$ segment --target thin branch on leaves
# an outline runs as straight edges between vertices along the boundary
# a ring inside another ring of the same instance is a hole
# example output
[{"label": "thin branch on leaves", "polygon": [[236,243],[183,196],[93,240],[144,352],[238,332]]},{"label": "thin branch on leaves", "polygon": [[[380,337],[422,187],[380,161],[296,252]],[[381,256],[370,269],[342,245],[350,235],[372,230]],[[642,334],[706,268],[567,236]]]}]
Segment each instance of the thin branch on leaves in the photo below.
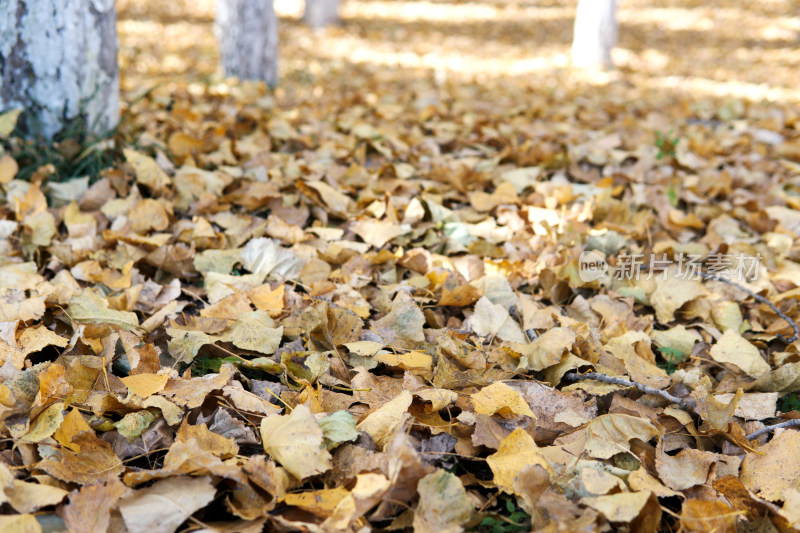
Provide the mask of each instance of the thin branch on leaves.
[{"label": "thin branch on leaves", "polygon": [[766,305],[777,315],[788,323],[792,328],[794,334],[788,338],[778,334],[777,338],[785,343],[790,344],[794,342],[800,338],[800,328],[797,323],[780,310],[776,305],[766,298],[752,291],[746,287],[740,284],[725,278],[721,278],[709,273],[700,271],[699,274],[703,279],[717,281],[730,285],[746,293],[756,300]]},{"label": "thin branch on leaves", "polygon": [[[587,372],[582,374],[574,373],[570,373],[563,376],[569,381],[578,381],[591,379],[609,384],[635,388],[641,392],[648,395],[658,396],[683,409],[696,413],[696,402],[690,398],[679,398],[665,391],[661,390],[636,382],[621,378],[595,372]],[[784,422],[764,427],[746,436],[746,440],[751,440],[780,428],[800,427],[800,419],[793,419]]]},{"label": "thin branch on leaves", "polygon": [[681,408],[689,411],[696,412],[696,404],[694,400],[690,398],[679,398],[665,391],[648,386],[641,383],[635,382],[625,379],[595,372],[587,372],[582,374],[574,373],[566,374],[564,378],[571,381],[576,381],[590,379],[596,380],[604,383],[636,388],[636,389],[645,394],[660,397],[671,403],[676,405]]},{"label": "thin branch on leaves", "polygon": [[[766,305],[779,317],[786,321],[793,331],[793,335],[787,338],[780,334],[777,334],[776,337],[783,342],[790,344],[796,341],[800,338],[800,326],[768,299],[740,284],[729,279],[717,276],[711,273],[700,270],[698,275],[705,280],[722,282],[738,289],[746,293],[757,301]],[[641,268],[642,272],[648,270],[648,268]]]},{"label": "thin branch on leaves", "polygon": [[764,427],[746,436],[747,440],[752,440],[764,434],[769,433],[777,429],[781,428],[785,428],[797,426],[800,426],[800,419],[792,419],[784,422]]}]

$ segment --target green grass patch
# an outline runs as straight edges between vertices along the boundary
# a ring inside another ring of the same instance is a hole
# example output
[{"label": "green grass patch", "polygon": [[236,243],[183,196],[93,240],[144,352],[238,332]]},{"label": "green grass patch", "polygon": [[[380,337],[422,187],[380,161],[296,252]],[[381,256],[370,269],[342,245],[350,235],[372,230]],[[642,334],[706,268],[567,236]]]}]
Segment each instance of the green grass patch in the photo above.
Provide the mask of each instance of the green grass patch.
[{"label": "green grass patch", "polygon": [[497,510],[484,517],[479,525],[471,530],[482,533],[514,533],[524,531],[529,531],[531,527],[531,516],[524,511],[518,508],[516,504],[511,498],[500,500]]}]

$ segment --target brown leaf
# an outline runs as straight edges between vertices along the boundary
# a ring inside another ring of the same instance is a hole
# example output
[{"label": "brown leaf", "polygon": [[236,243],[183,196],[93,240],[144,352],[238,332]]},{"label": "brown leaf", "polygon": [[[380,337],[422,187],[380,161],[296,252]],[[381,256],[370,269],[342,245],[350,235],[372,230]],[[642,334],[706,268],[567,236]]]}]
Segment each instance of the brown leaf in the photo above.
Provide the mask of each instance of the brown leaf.
[{"label": "brown leaf", "polygon": [[683,503],[681,511],[680,523],[683,530],[689,532],[704,532],[713,531],[721,533],[733,533],[736,529],[736,522],[738,513],[725,504],[719,501],[709,501],[692,499]]},{"label": "brown leaf", "polygon": [[100,481],[108,476],[121,473],[125,467],[113,451],[108,443],[98,438],[94,433],[82,432],[72,438],[72,443],[78,446],[81,451],[77,452],[67,449],[62,449],[56,452],[52,457],[39,463],[37,467],[43,470],[54,477],[71,483],[88,484]]},{"label": "brown leaf", "polygon": [[116,477],[94,484],[84,486],[69,494],[69,503],[63,507],[63,518],[69,533],[105,533],[109,528],[111,510],[115,508],[118,501],[129,490]]}]

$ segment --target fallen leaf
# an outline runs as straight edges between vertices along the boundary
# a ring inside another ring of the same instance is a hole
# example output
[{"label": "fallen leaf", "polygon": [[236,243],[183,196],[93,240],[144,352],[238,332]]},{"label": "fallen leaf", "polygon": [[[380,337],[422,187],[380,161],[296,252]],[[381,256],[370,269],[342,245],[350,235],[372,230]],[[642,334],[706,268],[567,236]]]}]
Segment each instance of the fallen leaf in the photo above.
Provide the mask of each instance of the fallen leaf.
[{"label": "fallen leaf", "polygon": [[324,439],[323,433],[314,417],[306,405],[299,405],[288,415],[274,415],[263,418],[261,424],[261,435],[265,452],[276,459],[285,468],[298,479],[304,479],[310,476],[324,472],[331,468],[331,456],[325,448],[323,443]]},{"label": "fallen leaf", "polygon": [[177,477],[158,481],[151,486],[134,491],[131,495],[123,497],[119,502],[119,510],[130,533],[173,533],[196,511],[211,502],[214,498],[216,491],[209,477]]},{"label": "fallen leaf", "polygon": [[586,428],[586,439],[585,450],[589,456],[602,459],[607,459],[621,452],[630,452],[629,441],[635,438],[646,442],[659,435],[659,430],[648,420],[624,414],[606,414],[596,418],[589,423]]},{"label": "fallen leaf", "polygon": [[[6,153],[0,156],[0,184],[6,184],[13,180],[19,169],[19,167],[15,159],[10,154]],[[2,119],[1,115],[0,119]]]},{"label": "fallen leaf", "polygon": [[167,374],[140,373],[125,377],[120,379],[130,392],[143,399],[147,398],[163,390],[169,378]]},{"label": "fallen leaf", "polygon": [[86,289],[80,295],[75,297],[70,300],[68,309],[69,317],[76,322],[81,323],[96,323],[98,322],[110,324],[128,329],[134,329],[138,327],[139,323],[135,313],[110,309],[107,300],[103,298],[97,290],[91,289]]},{"label": "fallen leaf", "polygon": [[91,485],[87,485],[69,494],[69,503],[63,507],[63,517],[69,533],[105,533],[109,528],[112,509],[116,507],[118,501],[129,490],[117,479],[113,478],[106,481]]},{"label": "fallen leaf", "polygon": [[236,322],[227,330],[220,335],[219,339],[233,343],[236,347],[269,355],[274,353],[279,347],[283,332],[283,327],[276,327],[273,321],[265,311],[255,311],[239,315]]},{"label": "fallen leaf", "polygon": [[636,519],[645,507],[653,494],[648,491],[643,491],[639,492],[628,492],[617,494],[582,498],[581,502],[603,514],[610,522],[628,523]]},{"label": "fallen leaf", "polygon": [[151,188],[154,192],[159,193],[163,191],[171,184],[171,180],[158,165],[154,159],[131,149],[124,149],[123,152],[126,159],[132,167],[138,182],[146,186]]},{"label": "fallen leaf", "polygon": [[94,433],[82,432],[72,438],[72,443],[77,446],[78,452],[65,448],[60,450],[58,454],[50,457],[41,462],[36,466],[54,477],[71,483],[88,484],[100,481],[110,475],[116,475],[122,472],[124,468],[123,464],[107,442],[99,439]]},{"label": "fallen leaf", "polygon": [[11,134],[16,127],[18,119],[23,110],[24,109],[11,109],[0,114],[0,138],[5,139]]},{"label": "fallen leaf", "polygon": [[457,476],[440,469],[420,479],[417,489],[420,497],[419,503],[414,513],[413,530],[420,533],[459,532],[463,530],[462,525],[468,521],[474,511],[474,507],[467,495],[466,490]]},{"label": "fallen leaf", "polygon": [[317,422],[322,431],[326,448],[330,450],[345,442],[354,441],[358,438],[358,433],[355,420],[349,412],[344,410],[340,410],[335,412]]},{"label": "fallen leaf", "polygon": [[722,502],[718,501],[709,501],[692,499],[683,503],[681,510],[680,521],[681,527],[683,531],[700,533],[701,532],[715,531],[721,533],[732,533],[736,531],[736,525],[738,513]]},{"label": "fallen leaf", "polygon": [[64,411],[65,405],[62,401],[50,406],[38,416],[31,426],[30,430],[22,437],[22,440],[33,443],[39,442],[53,435],[62,423],[64,419]]},{"label": "fallen leaf", "polygon": [[388,221],[381,221],[368,219],[364,218],[357,221],[352,227],[353,231],[367,243],[376,248],[380,248],[396,237],[407,233],[411,231],[411,224],[399,224]]},{"label": "fallen leaf", "polygon": [[760,497],[773,502],[781,500],[786,489],[798,489],[798,480],[800,480],[800,432],[787,430],[780,433],[769,442],[758,448],[756,452],[749,452],[742,461],[740,478],[745,487]]},{"label": "fallen leaf", "polygon": [[343,531],[350,527],[353,522],[362,516],[377,503],[390,487],[389,481],[382,474],[367,473],[356,476],[356,484],[352,491],[337,504],[332,514],[323,524],[324,530],[335,531]]},{"label": "fallen leaf", "polygon": [[529,343],[525,344],[511,343],[510,348],[521,355],[517,369],[539,371],[559,363],[564,351],[570,351],[577,338],[576,334],[568,328],[562,327],[556,327],[547,331]]},{"label": "fallen leaf", "polygon": [[471,395],[470,398],[474,407],[475,413],[490,415],[498,414],[506,416],[513,414],[528,416],[535,419],[536,418],[520,392],[501,382],[496,382]]},{"label": "fallen leaf", "polygon": [[350,491],[342,487],[337,487],[330,489],[324,489],[287,494],[282,500],[284,504],[291,506],[296,507],[320,517],[326,518],[332,515],[336,507],[344,498],[350,494]]},{"label": "fallen leaf", "polygon": [[399,395],[376,410],[371,413],[359,423],[356,427],[359,431],[363,431],[369,434],[377,446],[381,449],[389,443],[396,432],[401,429],[410,417],[407,411],[411,405],[413,398],[411,394],[407,391],[402,391]]},{"label": "fallen leaf", "polygon": [[512,433],[502,440],[496,453],[489,456],[487,462],[494,475],[494,482],[501,491],[514,493],[514,481],[519,472],[528,465],[539,465],[546,469],[552,476],[552,470],[536,445],[532,437],[521,428],[517,428]]},{"label": "fallen leaf", "polygon": [[68,448],[76,452],[80,451],[79,447],[72,443],[74,437],[81,432],[87,432],[92,431],[91,427],[87,424],[79,410],[74,407],[64,418],[58,429],[54,432],[53,437],[56,440],[63,446]]},{"label": "fallen leaf", "polygon": [[492,303],[485,295],[478,300],[475,306],[475,312],[470,318],[470,324],[473,331],[479,335],[486,337],[496,337],[502,340],[514,343],[525,343],[527,340],[521,330],[519,324],[512,320],[507,310],[501,305]]},{"label": "fallen leaf", "polygon": [[722,336],[710,349],[709,353],[713,359],[719,362],[734,365],[751,377],[756,378],[770,371],[771,367],[763,358],[760,354],[758,349],[741,336],[736,331],[729,329]]}]

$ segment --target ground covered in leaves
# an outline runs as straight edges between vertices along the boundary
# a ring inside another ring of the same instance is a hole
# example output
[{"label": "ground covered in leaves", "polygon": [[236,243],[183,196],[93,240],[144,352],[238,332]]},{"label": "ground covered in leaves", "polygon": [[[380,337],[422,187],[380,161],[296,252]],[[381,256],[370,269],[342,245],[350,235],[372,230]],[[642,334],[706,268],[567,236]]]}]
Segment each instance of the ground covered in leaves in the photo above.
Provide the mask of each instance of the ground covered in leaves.
[{"label": "ground covered in leaves", "polygon": [[[51,150],[11,136],[16,114],[0,115],[2,208],[0,229],[0,527],[4,531],[360,531],[373,529],[421,531],[788,531],[800,524],[800,432],[791,427],[749,436],[768,425],[800,418],[800,346],[788,321],[800,316],[800,115],[791,85],[800,20],[778,1],[746,9],[734,1],[712,8],[692,3],[621,2],[621,42],[616,73],[589,77],[564,70],[573,5],[351,1],[344,4],[344,27],[313,33],[290,16],[282,18],[282,85],[278,90],[216,79],[211,2],[118,2],[126,114],[115,136],[89,146],[70,138]],[[746,259],[759,268],[741,287],[679,272],[683,256],[694,256],[705,273],[722,257]],[[578,261],[585,251],[608,262],[607,275],[587,280]],[[646,393],[625,384],[579,378],[588,370],[642,385]],[[634,255],[646,268],[634,275],[616,275]]]}]

